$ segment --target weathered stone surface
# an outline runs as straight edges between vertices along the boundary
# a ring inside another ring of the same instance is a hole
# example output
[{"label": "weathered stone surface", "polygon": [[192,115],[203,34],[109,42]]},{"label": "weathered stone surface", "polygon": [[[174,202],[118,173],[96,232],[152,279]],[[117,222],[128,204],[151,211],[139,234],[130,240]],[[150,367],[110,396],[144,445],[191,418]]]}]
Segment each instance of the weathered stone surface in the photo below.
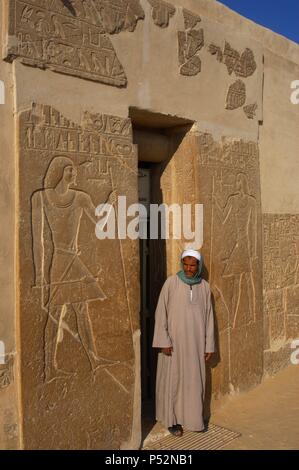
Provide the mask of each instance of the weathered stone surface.
[{"label": "weathered stone surface", "polygon": [[[212,373],[211,384],[211,390],[214,395],[214,399],[220,398],[230,392],[230,376],[231,374],[230,369],[231,365],[230,360],[230,332],[228,328],[219,332],[218,328],[216,328],[216,337],[217,351],[215,356],[211,362]],[[222,316],[219,307],[222,304],[216,301],[215,312],[215,316],[218,322]]]},{"label": "weathered stone surface", "polygon": [[184,9],[183,8],[184,23],[185,29],[193,29],[201,20],[200,16],[188,10]]},{"label": "weathered stone surface", "polygon": [[[203,274],[211,286],[216,317],[217,366],[213,374],[217,391],[244,390],[252,383],[257,384],[261,379],[263,372],[263,324],[261,243],[262,239],[259,170],[259,151],[256,143],[224,138],[220,141],[216,141],[211,134],[190,132],[184,139],[179,135],[176,140],[180,142],[176,151],[164,170],[161,185],[164,202],[169,203],[174,200],[178,203],[202,203],[204,207],[204,237],[202,251],[204,257],[205,267]],[[188,241],[183,238],[167,244],[166,248],[168,272],[176,272],[180,252]]]},{"label": "weathered stone surface", "polygon": [[250,48],[246,48],[246,50],[242,53],[240,58],[236,64],[235,65],[234,70],[236,75],[240,77],[246,78],[250,76],[255,72],[257,65],[255,61],[253,52]]},{"label": "weathered stone surface", "polygon": [[299,229],[299,215],[292,215],[264,214],[263,219],[264,241],[263,240],[264,249],[263,270],[265,299],[264,304],[264,313],[269,317],[268,329],[265,333],[265,350],[269,352],[277,352],[283,347],[287,340],[296,339],[298,335],[299,323],[299,241],[298,237]]},{"label": "weathered stone surface", "polygon": [[232,48],[228,42],[225,42],[225,45],[223,55],[224,59],[223,61],[227,68],[228,72],[230,76],[234,70],[240,59],[240,55],[238,51]]},{"label": "weathered stone surface", "polygon": [[162,0],[148,0],[148,1],[152,7],[152,17],[156,25],[162,28],[164,28],[168,27],[170,19],[174,15],[176,11],[175,7],[171,4]]},{"label": "weathered stone surface", "polygon": [[182,75],[194,75],[198,74],[201,70],[201,59],[195,54],[204,46],[204,36],[202,28],[201,30],[192,30],[185,32],[178,32],[179,52],[179,62],[182,66],[180,70]]},{"label": "weathered stone surface", "polygon": [[216,55],[217,60],[220,62],[222,62],[223,58],[223,54],[221,48],[218,46],[212,43],[213,44],[210,44],[208,49],[209,51],[212,55]]},{"label": "weathered stone surface", "polygon": [[42,0],[25,1],[21,0],[12,0],[9,4],[9,16],[8,43],[5,54],[7,60],[12,61],[19,56],[24,64],[45,68],[49,68],[54,71],[116,86],[125,86],[127,82],[126,75],[109,38],[105,33],[105,29],[93,2],[85,2],[78,0],[68,3],[57,0],[49,2]]},{"label": "weathered stone surface", "polygon": [[178,48],[179,64],[183,66],[180,69],[180,74],[187,76],[193,76],[198,74],[201,70],[201,60],[197,54],[204,46],[204,33],[203,29],[195,29],[201,20],[199,16],[191,13],[190,11],[183,9],[185,31],[178,31]]},{"label": "weathered stone surface", "polygon": [[256,111],[257,107],[258,107],[256,103],[249,105],[243,107],[243,109],[246,115],[249,119],[253,119],[256,115]]},{"label": "weathered stone surface", "polygon": [[293,351],[289,342],[285,344],[281,344],[280,348],[276,350],[264,350],[264,376],[272,376],[284,368],[290,366],[290,358]]},{"label": "weathered stone surface", "polygon": [[188,32],[180,32],[179,37],[179,53],[180,63],[182,64],[191,58],[203,47],[204,43],[203,34],[203,30],[198,31],[192,30]]},{"label": "weathered stone surface", "polygon": [[[262,374],[262,344],[263,340],[262,321],[261,209],[260,204],[259,162],[259,153],[256,143],[224,138],[221,142],[216,142],[210,134],[199,134],[198,140],[199,150],[196,169],[199,200],[204,204],[205,211],[204,252],[206,269],[215,299],[215,309],[220,331],[228,330],[229,366],[229,386],[235,389],[245,389],[251,381],[258,382]],[[222,346],[220,343],[220,357]]]},{"label": "weathered stone surface", "polygon": [[14,379],[13,368],[14,362],[14,358],[12,354],[11,355],[7,355],[5,358],[5,362],[4,364],[0,364],[0,389],[3,389],[7,387],[12,383]]},{"label": "weathered stone surface", "polygon": [[246,88],[245,83],[240,80],[238,80],[232,84],[229,88],[227,95],[226,102],[226,109],[231,110],[233,110],[241,107],[245,104],[246,100]]},{"label": "weathered stone surface", "polygon": [[101,18],[105,31],[111,34],[126,30],[132,32],[135,30],[138,20],[144,19],[145,17],[144,11],[140,4],[140,0],[94,0],[95,7]]},{"label": "weathered stone surface", "polygon": [[230,76],[234,72],[236,76],[246,78],[254,74],[257,67],[255,60],[253,51],[247,47],[241,54],[236,50],[232,48],[229,42],[225,41],[225,44],[223,52],[219,46],[212,43],[209,47],[209,51],[212,55],[216,55],[216,57],[219,62],[223,62],[226,66]]},{"label": "weathered stone surface", "polygon": [[197,56],[195,56],[190,59],[180,68],[180,72],[182,75],[189,76],[194,76],[198,74],[201,70],[201,61],[199,57]]},{"label": "weathered stone surface", "polygon": [[126,195],[130,204],[137,199],[135,186],[136,160],[129,120],[110,116],[85,113],[82,125],[71,122],[50,106],[37,105],[20,115],[20,226],[19,239],[21,334],[22,356],[21,364],[24,419],[24,442],[26,448],[118,448],[126,441],[133,425],[135,382],[135,357],[133,337],[138,325],[132,290],[138,288],[133,282],[137,251],[134,242],[126,240],[98,240],[95,235],[95,206],[108,200],[112,204],[118,194]]}]

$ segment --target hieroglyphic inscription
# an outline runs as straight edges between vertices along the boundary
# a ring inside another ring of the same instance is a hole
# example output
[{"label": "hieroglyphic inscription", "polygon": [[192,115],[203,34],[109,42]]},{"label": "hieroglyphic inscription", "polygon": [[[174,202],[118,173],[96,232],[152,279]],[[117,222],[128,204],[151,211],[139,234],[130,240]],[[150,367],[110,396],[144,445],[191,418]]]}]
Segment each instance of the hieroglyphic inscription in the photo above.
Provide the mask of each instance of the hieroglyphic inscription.
[{"label": "hieroglyphic inscription", "polygon": [[266,290],[293,286],[299,284],[299,233],[298,229],[299,225],[299,215],[288,215],[264,214],[264,286]]},{"label": "hieroglyphic inscription", "polygon": [[217,60],[225,64],[230,75],[234,72],[236,76],[246,78],[254,74],[257,67],[255,60],[253,51],[251,49],[247,48],[240,54],[236,49],[232,48],[230,44],[226,41],[225,42],[224,50],[222,51],[220,46],[216,45],[213,43],[210,44],[208,49],[211,54],[216,56]]},{"label": "hieroglyphic inscription", "polygon": [[200,16],[193,13],[186,9],[183,9],[183,14],[184,20],[185,30],[189,29],[193,29],[201,20]]},{"label": "hieroglyphic inscription", "polygon": [[257,103],[255,103],[253,104],[244,106],[243,109],[246,115],[249,119],[253,119],[256,115],[256,111],[258,106]]},{"label": "hieroglyphic inscription", "polygon": [[[33,106],[33,111],[28,112],[28,117],[24,131],[24,139],[23,144],[25,149],[33,149],[42,151],[46,150],[56,152],[65,152],[80,155],[87,155],[91,158],[99,158],[103,156],[110,157],[114,156],[125,157],[132,157],[134,149],[131,140],[131,124],[129,120],[111,116],[102,115],[87,113],[84,114],[82,127],[77,126],[54,109],[46,105],[41,108]],[[39,112],[39,125],[34,125],[35,114]]]},{"label": "hieroglyphic inscription", "polygon": [[193,57],[186,62],[188,63],[183,64],[180,70],[180,72],[182,75],[189,76],[193,76],[198,74],[201,70],[201,59],[197,56],[195,56]]},{"label": "hieroglyphic inscription", "polygon": [[240,80],[237,80],[236,82],[231,85],[230,86],[227,94],[226,103],[226,109],[231,110],[233,110],[241,107],[245,104],[246,100],[246,87],[244,83]]},{"label": "hieroglyphic inscription", "polygon": [[144,11],[140,4],[140,0],[94,0],[95,6],[100,15],[105,31],[111,34],[118,33],[125,30],[132,32],[135,30],[138,20],[144,19],[145,17]]},{"label": "hieroglyphic inscription", "polygon": [[[121,410],[127,409],[128,423],[132,423],[132,401],[134,386],[133,309],[128,299],[127,279],[133,277],[122,250],[130,250],[128,257],[135,256],[131,244],[117,239],[99,240],[94,232],[99,219],[95,207],[108,202],[116,210],[117,194],[126,195],[128,201],[135,201],[134,184],[137,170],[135,148],[132,142],[132,127],[128,119],[87,112],[83,116],[81,124],[75,123],[50,106],[36,104],[30,109],[21,113],[19,142],[20,154],[20,232],[27,235],[21,238],[19,255],[21,287],[20,299],[22,342],[23,403],[26,419],[24,435],[27,447],[38,446],[60,447],[71,445],[75,448],[86,446],[86,433],[95,428],[101,419],[105,422],[100,433],[102,446],[106,446],[105,428],[110,425],[118,430],[111,445],[118,449],[128,430],[122,424],[121,412],[110,413],[109,407],[110,399],[119,401]],[[66,424],[65,429],[56,433],[62,418]],[[73,424],[77,428],[76,435],[68,431]],[[39,430],[33,425],[38,416]],[[110,279],[118,276],[118,280],[114,285]],[[96,409],[95,404],[100,398],[100,406]]]},{"label": "hieroglyphic inscription", "polygon": [[178,31],[178,52],[180,68],[180,74],[187,76],[193,76],[198,74],[201,70],[201,60],[197,53],[201,50],[204,45],[204,33],[203,29],[195,29],[197,24],[201,19],[198,17],[194,17],[192,21],[192,15],[184,10],[183,10],[185,22],[185,31]]},{"label": "hieroglyphic inscription", "polygon": [[0,389],[2,389],[8,387],[13,381],[13,372],[14,356],[11,354],[7,354],[5,358],[5,364],[0,364]]},{"label": "hieroglyphic inscription", "polygon": [[148,1],[152,7],[152,17],[156,25],[162,28],[164,28],[168,27],[169,23],[171,17],[173,17],[176,11],[175,7],[169,3],[164,1],[165,0],[148,0]]},{"label": "hieroglyphic inscription", "polygon": [[248,48],[247,47],[243,53],[242,53],[240,58],[238,62],[236,64],[234,70],[236,75],[240,77],[246,78],[252,75],[255,71],[257,66],[255,60],[254,55],[252,50]]},{"label": "hieroglyphic inscription", "polygon": [[223,58],[223,53],[220,47],[212,43],[213,44],[210,44],[208,49],[209,51],[212,55],[216,55],[217,60],[220,62],[222,62]]},{"label": "hieroglyphic inscription", "polygon": [[58,0],[45,1],[41,0],[12,0],[9,4],[10,25],[6,58],[11,61],[19,56],[23,63],[42,68],[49,68],[54,71],[116,86],[125,86],[127,82],[124,70],[117,57],[109,37],[105,33],[105,29],[93,1],[73,0],[71,4]]},{"label": "hieroglyphic inscription", "polygon": [[228,42],[225,42],[225,45],[223,55],[223,61],[227,68],[229,75],[231,75],[233,71],[234,71],[237,64],[240,59],[240,55],[238,51],[232,48]]},{"label": "hieroglyphic inscription", "polygon": [[233,169],[237,171],[244,171],[247,169],[253,171],[258,167],[258,151],[256,143],[252,142],[247,142],[236,139],[231,142],[224,139],[220,146],[213,138],[211,134],[201,133],[199,137],[200,150],[200,154],[198,157],[200,165],[211,167],[220,167],[228,170]]},{"label": "hieroglyphic inscription", "polygon": [[288,339],[293,339],[298,337],[299,329],[299,224],[299,215],[280,214],[264,214],[263,219],[263,244],[264,248],[263,255],[263,265],[264,271],[263,275],[264,283],[264,312],[268,320],[268,327],[269,343],[270,347],[277,347],[277,341],[280,340],[280,347]]}]

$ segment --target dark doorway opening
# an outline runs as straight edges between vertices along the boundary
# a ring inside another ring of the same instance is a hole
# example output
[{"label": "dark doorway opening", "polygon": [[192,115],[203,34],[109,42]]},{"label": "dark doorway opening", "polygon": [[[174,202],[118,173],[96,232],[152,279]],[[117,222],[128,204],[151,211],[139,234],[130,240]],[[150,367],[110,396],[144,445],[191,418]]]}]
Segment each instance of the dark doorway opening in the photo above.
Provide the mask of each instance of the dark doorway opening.
[{"label": "dark doorway opening", "polygon": [[191,126],[194,122],[176,117],[153,113],[130,107],[130,116],[133,126],[133,141],[138,147],[139,187],[139,200],[147,209],[147,238],[140,241],[140,290],[141,294],[140,303],[141,345],[141,382],[142,404],[142,429],[143,439],[148,435],[155,423],[155,390],[157,351],[152,348],[152,343],[154,328],[154,319],[155,311],[161,289],[167,277],[167,244],[172,242],[160,238],[161,227],[158,228],[158,239],[150,239],[150,223],[149,212],[150,204],[160,204],[164,203],[161,178],[174,153]]}]

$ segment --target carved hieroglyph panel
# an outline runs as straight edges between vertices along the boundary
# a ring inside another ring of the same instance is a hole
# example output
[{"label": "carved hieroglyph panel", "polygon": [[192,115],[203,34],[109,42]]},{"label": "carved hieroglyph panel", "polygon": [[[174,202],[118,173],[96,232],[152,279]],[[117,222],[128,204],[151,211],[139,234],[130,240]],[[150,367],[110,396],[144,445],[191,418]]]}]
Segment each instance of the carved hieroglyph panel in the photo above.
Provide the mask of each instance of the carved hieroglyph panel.
[{"label": "carved hieroglyph panel", "polygon": [[134,241],[114,239],[99,240],[95,234],[96,215],[95,208],[106,201],[115,209],[108,211],[116,225],[119,214],[115,202],[118,195],[127,196],[127,205],[137,201],[137,165],[130,120],[106,115],[85,113],[81,124],[74,123],[50,106],[33,104],[32,109],[20,115],[19,201],[20,213],[19,242],[19,264],[22,395],[24,414],[24,440],[26,448],[118,448],[130,435],[132,426],[135,373],[135,360],[132,337],[138,326],[138,247]]},{"label": "carved hieroglyph panel", "polygon": [[247,47],[243,53],[242,53],[240,58],[236,64],[234,70],[236,75],[240,77],[246,78],[252,75],[255,71],[257,66],[255,60],[254,55],[252,50],[248,48]]},{"label": "carved hieroglyph panel", "polygon": [[57,0],[10,0],[9,5],[9,19],[8,44],[5,58],[11,61],[18,57],[26,64],[43,68],[49,68],[54,71],[116,86],[125,86],[127,82],[126,75],[107,34],[94,1],[90,0],[72,0],[72,2]]},{"label": "carved hieroglyph panel", "polygon": [[[196,158],[197,198],[204,206],[204,250],[206,275],[211,285],[214,298],[218,331],[224,333],[221,338],[227,338],[228,345],[219,346],[220,358],[228,363],[228,381],[231,389],[245,389],[253,383],[258,383],[262,373],[262,356],[263,342],[262,319],[262,277],[261,254],[261,214],[258,145],[254,142],[224,138],[217,143],[210,134],[198,134],[198,144],[199,152]],[[224,358],[222,352],[228,350],[228,356]],[[216,374],[221,374],[222,364]]]},{"label": "carved hieroglyph panel", "polygon": [[139,0],[93,0],[97,11],[100,15],[105,31],[111,34],[126,30],[132,32],[135,30],[138,20],[145,19],[145,14]]},{"label": "carved hieroglyph panel", "polygon": [[187,76],[193,76],[198,74],[201,70],[201,60],[197,53],[201,50],[204,45],[204,33],[203,29],[195,29],[197,25],[201,20],[197,15],[194,15],[186,10],[183,10],[185,29],[185,31],[178,31],[178,54],[181,74]]},{"label": "carved hieroglyph panel", "polygon": [[236,76],[246,78],[254,74],[257,67],[253,51],[247,47],[241,54],[235,49],[231,47],[230,42],[229,44],[226,40],[223,52],[219,46],[212,43],[210,44],[208,49],[211,54],[216,56],[216,57],[219,62],[223,62],[226,66],[230,76],[234,72]]},{"label": "carved hieroglyph panel", "polygon": [[240,80],[238,80],[231,85],[230,86],[227,94],[226,101],[226,109],[231,110],[233,110],[241,107],[245,104],[246,100],[246,88],[245,83]]},{"label": "carved hieroglyph panel", "polygon": [[299,220],[299,216],[295,215],[263,214],[264,248],[264,257],[263,261],[264,271],[264,310],[267,321],[268,329],[266,332],[266,349],[275,350],[283,346],[288,339],[296,339],[299,335]]},{"label": "carved hieroglyph panel", "polygon": [[223,58],[223,53],[220,47],[212,43],[213,44],[210,44],[208,48],[209,52],[213,55],[216,55],[217,60],[220,62],[222,62]]},{"label": "carved hieroglyph panel", "polygon": [[162,28],[164,28],[168,27],[169,23],[171,17],[173,17],[176,11],[175,7],[169,3],[162,0],[148,0],[148,1],[152,7],[152,17],[156,25]]},{"label": "carved hieroglyph panel", "polygon": [[193,29],[201,20],[200,16],[186,9],[183,9],[183,13],[185,30],[189,29]]},{"label": "carved hieroglyph panel", "polygon": [[228,42],[225,42],[225,45],[223,55],[224,60],[223,61],[227,68],[229,74],[230,76],[235,69],[240,59],[240,55],[238,51],[232,48]]},{"label": "carved hieroglyph panel", "polygon": [[249,119],[253,119],[256,115],[256,111],[258,107],[256,102],[253,104],[244,106],[243,109],[246,115]]}]

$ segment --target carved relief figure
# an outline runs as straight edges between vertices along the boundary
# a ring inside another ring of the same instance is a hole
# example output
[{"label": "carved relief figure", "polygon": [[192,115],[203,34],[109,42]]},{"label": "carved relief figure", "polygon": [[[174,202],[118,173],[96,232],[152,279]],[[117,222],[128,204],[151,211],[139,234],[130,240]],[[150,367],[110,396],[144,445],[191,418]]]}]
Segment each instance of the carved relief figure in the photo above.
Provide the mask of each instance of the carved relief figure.
[{"label": "carved relief figure", "polygon": [[236,235],[236,240],[232,250],[227,257],[222,275],[224,277],[233,277],[234,283],[233,287],[232,310],[233,321],[231,326],[236,327],[237,317],[242,291],[244,284],[247,289],[251,319],[255,322],[255,289],[253,279],[253,263],[257,257],[257,210],[255,197],[249,194],[249,190],[247,176],[243,173],[238,173],[236,180],[236,192],[229,196],[224,207],[220,207],[215,195],[214,202],[220,213],[223,225],[232,224]]},{"label": "carved relief figure", "polygon": [[76,182],[76,169],[71,159],[64,156],[56,156],[52,160],[47,170],[44,182],[44,189],[36,191],[32,196],[32,211],[33,253],[35,269],[35,286],[41,288],[42,308],[47,311],[48,315],[45,331],[45,381],[49,382],[54,379],[71,374],[58,367],[56,355],[58,343],[62,340],[62,322],[68,308],[76,317],[79,337],[93,371],[101,365],[106,366],[114,362],[97,356],[88,309],[88,303],[94,300],[104,300],[106,296],[95,278],[81,259],[78,241],[81,219],[84,213],[95,223],[95,208],[89,195],[84,192],[71,188]]}]

